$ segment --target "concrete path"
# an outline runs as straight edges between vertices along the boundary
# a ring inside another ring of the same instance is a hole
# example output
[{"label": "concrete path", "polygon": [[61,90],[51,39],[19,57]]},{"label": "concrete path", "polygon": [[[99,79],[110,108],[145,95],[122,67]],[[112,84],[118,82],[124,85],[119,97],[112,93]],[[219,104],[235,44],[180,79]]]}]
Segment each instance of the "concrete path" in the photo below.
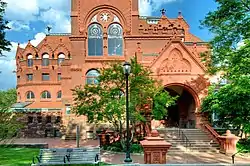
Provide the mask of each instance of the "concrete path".
[{"label": "concrete path", "polygon": [[[231,156],[224,155],[219,153],[203,153],[187,152],[189,153],[182,152],[184,153],[176,154],[171,154],[167,155],[167,163],[170,164],[192,164],[196,163],[196,164],[200,163],[213,164],[228,164],[232,163],[232,161]],[[39,139],[25,139],[21,138],[23,139],[18,139],[13,142],[18,144],[23,143],[35,144],[40,143],[48,143],[50,149],[51,148],[66,148],[64,147],[72,148],[76,147],[76,141],[65,141],[57,138]],[[102,151],[102,153],[101,157],[103,162],[105,162],[115,164],[122,164],[125,157],[125,154],[121,153],[116,153],[104,151]],[[237,155],[235,158],[235,163],[238,164],[245,164],[249,163],[250,166],[250,156],[246,157],[241,156]],[[95,140],[90,140],[86,141],[80,141],[80,146],[93,146],[91,147],[99,146],[99,141]],[[137,163],[142,164],[144,163],[144,157],[142,154],[136,155],[131,154],[131,156],[133,160],[133,163]]]}]

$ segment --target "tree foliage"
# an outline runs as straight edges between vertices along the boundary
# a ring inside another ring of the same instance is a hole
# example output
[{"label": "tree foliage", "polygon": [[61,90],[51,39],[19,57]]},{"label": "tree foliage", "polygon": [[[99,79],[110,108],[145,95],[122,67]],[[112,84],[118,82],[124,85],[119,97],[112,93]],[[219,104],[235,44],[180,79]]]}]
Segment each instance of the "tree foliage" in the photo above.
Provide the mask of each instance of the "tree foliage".
[{"label": "tree foliage", "polygon": [[207,61],[212,62],[208,66],[211,72],[215,72],[219,70],[223,70],[224,71],[232,67],[229,62],[232,54],[239,56],[241,56],[241,53],[237,51],[238,46],[239,42],[243,43],[250,39],[250,5],[249,0],[215,0],[218,4],[217,10],[208,13],[204,20],[202,22],[202,27],[208,28],[215,36],[212,40],[211,44],[213,51],[206,59]]},{"label": "tree foliage", "polygon": [[14,89],[10,89],[6,91],[0,91],[0,142],[3,143],[3,142],[12,138],[17,135],[19,130],[22,126],[22,125],[18,120],[18,114],[10,112],[10,108],[16,101],[17,96],[16,95],[16,90]]},{"label": "tree foliage", "polygon": [[2,1],[4,0],[0,0],[0,57],[3,56],[3,51],[10,51],[9,45],[10,47],[11,43],[7,40],[5,38],[5,30],[9,29],[9,27],[7,25],[8,21],[4,20],[5,9],[7,4],[5,4],[7,3]]},{"label": "tree foliage", "polygon": [[202,107],[201,107],[203,112],[209,112],[210,114],[214,113],[218,116],[219,122],[218,120],[217,125],[228,128],[234,128],[249,133],[250,131],[250,90],[249,92],[250,87],[248,81],[249,83],[249,77],[240,77],[236,82],[226,85],[222,87],[216,92],[213,90],[215,90],[215,86],[214,86],[210,88],[208,97],[204,99],[202,103]]},{"label": "tree foliage", "polygon": [[[86,115],[90,123],[108,122],[112,124],[116,130],[121,132],[125,121],[125,76],[124,76],[122,63],[117,62],[104,65],[104,67],[99,70],[100,74],[98,78],[98,84],[94,85],[90,85],[86,84],[84,87],[80,86],[76,87],[73,91],[75,96],[75,110],[77,114],[82,115]],[[140,64],[136,61],[136,57],[131,60],[131,73],[129,76],[129,108],[131,117],[130,119],[133,124],[137,122],[145,122],[146,120],[144,116],[145,110],[145,106],[148,104],[152,105],[153,100],[154,102],[154,106],[152,111],[154,118],[159,119],[163,118],[167,113],[167,107],[175,104],[175,98],[170,96],[164,89],[159,82],[151,77],[151,71]]]},{"label": "tree foliage", "polygon": [[17,99],[16,89],[10,89],[6,91],[0,91],[0,109],[7,109],[11,107],[16,101]]},{"label": "tree foliage", "polygon": [[209,112],[216,112],[219,117],[221,125],[227,126],[232,126],[237,128],[241,128],[244,132],[249,132],[250,126],[250,112],[249,108],[250,104],[250,56],[250,0],[217,0],[218,6],[217,10],[208,13],[203,22],[202,20],[202,26],[207,28],[216,36],[211,40],[212,54],[206,54],[205,58],[208,62],[209,72],[214,73],[219,71],[224,74],[221,76],[228,80],[228,84],[222,87],[215,92],[213,86],[210,90],[210,93],[204,100],[202,104],[202,111]]}]

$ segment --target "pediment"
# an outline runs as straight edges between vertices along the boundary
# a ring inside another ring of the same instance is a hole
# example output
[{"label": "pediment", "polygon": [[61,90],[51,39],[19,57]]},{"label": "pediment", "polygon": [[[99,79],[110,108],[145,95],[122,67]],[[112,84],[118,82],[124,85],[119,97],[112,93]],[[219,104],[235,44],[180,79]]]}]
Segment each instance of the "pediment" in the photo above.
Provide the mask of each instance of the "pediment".
[{"label": "pediment", "polygon": [[180,41],[175,41],[171,40],[173,41],[168,41],[161,51],[158,57],[152,62],[151,66],[151,70],[158,75],[177,74],[203,74],[207,71],[206,70],[205,66],[201,63],[199,59],[197,59],[193,53]]}]

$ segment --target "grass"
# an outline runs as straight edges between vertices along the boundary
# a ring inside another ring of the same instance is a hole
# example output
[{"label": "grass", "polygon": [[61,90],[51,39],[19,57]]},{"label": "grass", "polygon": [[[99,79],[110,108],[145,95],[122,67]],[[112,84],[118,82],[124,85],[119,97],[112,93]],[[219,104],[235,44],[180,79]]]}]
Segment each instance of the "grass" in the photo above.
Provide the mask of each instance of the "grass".
[{"label": "grass", "polygon": [[39,154],[39,149],[31,148],[0,148],[0,165],[7,166],[26,166],[31,165],[33,157]]},{"label": "grass", "polygon": [[[33,163],[32,162],[33,157],[38,155],[40,149],[32,148],[0,148],[0,165],[3,166],[29,166]],[[108,164],[102,163],[100,163],[100,166],[106,165]],[[89,165],[84,164],[86,165],[76,165],[79,166],[91,166],[88,164]],[[75,165],[70,165],[73,166]]]}]

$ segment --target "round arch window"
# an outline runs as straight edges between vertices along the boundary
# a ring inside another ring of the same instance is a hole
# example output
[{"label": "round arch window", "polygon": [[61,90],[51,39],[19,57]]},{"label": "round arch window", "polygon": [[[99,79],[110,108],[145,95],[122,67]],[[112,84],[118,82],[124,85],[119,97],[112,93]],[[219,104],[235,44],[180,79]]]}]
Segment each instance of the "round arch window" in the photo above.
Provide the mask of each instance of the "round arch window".
[{"label": "round arch window", "polygon": [[43,91],[41,95],[41,98],[44,99],[50,99],[51,97],[51,95],[49,91]]},{"label": "round arch window", "polygon": [[34,93],[32,91],[28,91],[26,94],[26,99],[31,100],[29,99],[34,99],[35,97]]},{"label": "round arch window", "polygon": [[49,54],[44,54],[42,57],[42,66],[49,66]]},{"label": "round arch window", "polygon": [[62,53],[58,55],[58,65],[60,65],[65,59],[65,55]]},{"label": "round arch window", "polygon": [[91,69],[93,70],[89,70],[86,75],[86,84],[98,84],[98,76],[101,74],[95,69]]},{"label": "round arch window", "polygon": [[114,23],[115,24],[111,24],[108,28],[108,55],[123,55],[123,30],[121,26],[121,25]]},{"label": "round arch window", "polygon": [[88,55],[91,56],[102,56],[103,54],[103,31],[101,25],[97,24],[93,24],[89,26],[88,31]]},{"label": "round arch window", "polygon": [[29,54],[27,57],[27,65],[28,67],[32,67],[33,65],[33,55]]}]

